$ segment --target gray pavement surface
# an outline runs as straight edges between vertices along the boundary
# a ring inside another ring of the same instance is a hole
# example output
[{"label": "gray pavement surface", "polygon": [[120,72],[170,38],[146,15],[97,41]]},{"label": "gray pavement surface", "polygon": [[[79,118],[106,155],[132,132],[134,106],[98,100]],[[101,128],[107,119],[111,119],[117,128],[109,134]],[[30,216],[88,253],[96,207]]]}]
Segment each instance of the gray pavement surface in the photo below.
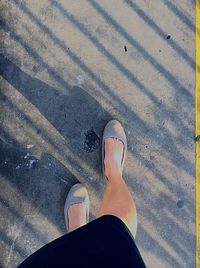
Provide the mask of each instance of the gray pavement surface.
[{"label": "gray pavement surface", "polygon": [[111,119],[118,119],[124,126],[128,140],[128,152],[124,172],[124,177],[135,200],[138,211],[138,229],[136,242],[148,268],[195,268],[195,262],[195,120],[195,0],[171,0],[125,0],[111,1],[101,0],[67,1],[45,0],[37,1],[25,0],[2,0],[1,4],[0,67],[1,74],[0,87],[0,144],[0,267],[15,267],[31,254],[45,244],[66,233],[63,211],[66,196],[71,186],[78,181],[84,184],[89,191],[91,207],[90,220],[95,220],[106,184],[101,175],[101,138],[105,124]]}]

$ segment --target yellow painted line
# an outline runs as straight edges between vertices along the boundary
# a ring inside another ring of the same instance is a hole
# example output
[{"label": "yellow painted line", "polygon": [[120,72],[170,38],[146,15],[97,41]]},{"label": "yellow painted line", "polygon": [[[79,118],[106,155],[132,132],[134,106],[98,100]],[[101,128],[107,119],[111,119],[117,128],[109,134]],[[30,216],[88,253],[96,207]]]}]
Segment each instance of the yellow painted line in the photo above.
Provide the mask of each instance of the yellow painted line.
[{"label": "yellow painted line", "polygon": [[200,0],[196,0],[196,268],[200,268],[200,138],[199,140],[200,134],[200,34],[199,36],[200,28]]}]

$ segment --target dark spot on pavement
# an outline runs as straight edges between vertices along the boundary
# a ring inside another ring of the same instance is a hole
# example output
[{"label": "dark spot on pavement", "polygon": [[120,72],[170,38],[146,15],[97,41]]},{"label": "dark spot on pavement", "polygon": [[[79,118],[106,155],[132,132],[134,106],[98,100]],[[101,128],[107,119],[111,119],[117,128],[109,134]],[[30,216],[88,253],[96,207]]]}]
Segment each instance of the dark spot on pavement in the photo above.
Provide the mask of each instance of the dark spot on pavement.
[{"label": "dark spot on pavement", "polygon": [[36,72],[37,72],[39,68],[37,67],[39,66],[33,66],[33,71]]},{"label": "dark spot on pavement", "polygon": [[154,156],[151,156],[150,154],[150,160],[153,161],[154,160]]},{"label": "dark spot on pavement", "polygon": [[100,143],[100,139],[96,133],[94,132],[93,127],[92,129],[88,131],[85,135],[84,150],[89,153],[89,152],[93,152],[94,151],[99,147]]},{"label": "dark spot on pavement", "polygon": [[167,37],[165,38],[170,39],[171,37],[171,35],[167,35]]},{"label": "dark spot on pavement", "polygon": [[37,134],[40,134],[41,132],[41,130],[39,128],[37,131]]},{"label": "dark spot on pavement", "polygon": [[184,206],[184,202],[182,200],[178,200],[177,202],[177,206],[178,208],[182,208]]},{"label": "dark spot on pavement", "polygon": [[147,144],[145,147],[148,148]]},{"label": "dark spot on pavement", "polygon": [[127,51],[127,46],[124,46],[124,49],[126,53]]},{"label": "dark spot on pavement", "polygon": [[159,49],[159,52],[161,52],[163,51]]}]

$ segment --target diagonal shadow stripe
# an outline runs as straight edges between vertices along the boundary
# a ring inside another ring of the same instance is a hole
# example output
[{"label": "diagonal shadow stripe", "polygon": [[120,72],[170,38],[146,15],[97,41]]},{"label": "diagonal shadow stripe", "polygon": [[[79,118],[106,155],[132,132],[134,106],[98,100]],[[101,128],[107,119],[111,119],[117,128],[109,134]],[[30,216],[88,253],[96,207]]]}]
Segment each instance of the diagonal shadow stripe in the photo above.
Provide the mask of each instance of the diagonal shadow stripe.
[{"label": "diagonal shadow stripe", "polygon": [[[181,190],[176,186],[161,173],[156,166],[152,165],[150,165],[148,161],[143,157],[140,154],[136,148],[132,151],[132,154],[138,158],[144,166],[153,172],[158,180],[164,184],[172,193],[175,192],[177,193]],[[64,149],[58,146],[54,140],[50,137],[48,132],[43,131],[40,134],[43,139],[43,140],[47,140],[54,148],[56,152],[66,159],[66,160],[70,165],[78,167],[79,172],[80,170],[82,174],[86,174],[85,170],[75,161],[72,159],[68,153],[66,154]],[[20,70],[20,72],[18,72],[15,67],[15,69],[14,73],[16,74],[16,81],[10,82],[15,88],[18,84],[18,77],[22,77],[23,75],[23,84],[20,83],[20,88],[23,90],[29,91],[29,85],[32,85],[31,80],[32,78],[28,76]],[[17,112],[17,113],[21,114],[23,112],[16,105],[16,104],[10,101],[7,97],[3,96],[6,101],[7,105]],[[27,123],[29,125],[35,130],[37,131],[38,130],[38,126],[34,123],[28,115],[23,115],[24,119]],[[188,206],[192,207],[194,205],[189,201],[191,196],[185,195],[185,197],[189,200],[187,201]],[[95,187],[98,193],[99,189],[100,185],[96,184]],[[37,106],[41,113],[43,113],[40,107],[38,107],[36,103],[33,103]],[[46,88],[45,84],[42,81],[43,87],[44,88]],[[85,178],[86,180],[89,176],[89,175],[88,173]],[[48,90],[52,90],[50,86],[48,86]],[[10,63],[5,64],[11,67]],[[10,74],[13,79],[15,77],[11,74]],[[126,173],[124,176],[127,177]],[[51,121],[48,117],[47,119]],[[134,188],[134,183],[132,187]],[[36,84],[37,86],[37,81]]]},{"label": "diagonal shadow stripe", "polygon": [[115,67],[121,71],[125,76],[125,77],[139,88],[144,94],[148,96],[151,101],[156,104],[159,104],[159,101],[154,94],[147,89],[145,85],[140,82],[134,75],[107,50],[99,41],[96,37],[91,34],[87,28],[70,13],[60,4],[57,2],[53,0],[49,0],[61,13],[64,17],[68,19],[74,26],[92,42],[102,54],[108,58],[113,65]]},{"label": "diagonal shadow stripe", "polygon": [[[40,88],[41,86],[46,89],[45,92],[55,91],[55,89],[50,86],[48,86],[43,82],[29,76],[13,63],[7,59],[1,59],[0,62],[2,63],[1,66],[7,66],[3,68],[5,72],[1,72],[2,76],[14,87],[30,101],[31,101],[45,117],[48,120],[56,127],[55,123],[52,120],[45,112],[45,105],[39,105],[35,98],[30,98],[29,93],[32,87],[35,88]],[[132,152],[131,151],[132,155],[137,157],[143,165],[154,173],[157,179],[161,182],[172,192],[178,192],[181,190],[178,188],[163,175],[156,166],[150,165],[149,161],[142,156],[135,147]],[[48,141],[62,157],[64,157],[72,166],[77,166],[79,170],[83,170],[75,160],[71,158],[69,154],[66,154],[64,149],[59,147],[54,140],[50,137],[48,132],[43,131],[40,134],[43,139]],[[23,115],[25,121],[36,131],[40,128],[31,120],[31,119],[28,115]],[[6,101],[9,106],[20,114],[23,113],[17,106],[6,97],[2,96]],[[7,71],[7,68],[13,71],[11,72]],[[87,173],[84,170],[83,174]],[[188,200],[188,205],[191,205]],[[45,95],[43,99],[46,99]],[[88,174],[86,178],[90,175]],[[20,81],[19,79],[20,76]]]},{"label": "diagonal shadow stripe", "polygon": [[44,234],[39,230],[35,228],[32,224],[25,220],[26,219],[22,216],[21,216],[19,212],[17,212],[17,210],[8,203],[5,199],[0,196],[0,203],[2,203],[9,211],[14,217],[21,221],[23,221],[26,227],[34,236],[35,237],[41,242],[44,244],[48,242]]},{"label": "diagonal shadow stripe", "polygon": [[[83,65],[84,67],[86,66],[84,65]],[[105,85],[104,83],[103,85]],[[94,76],[93,75],[93,77],[94,77]],[[101,85],[102,85],[102,84],[101,83]]]},{"label": "diagonal shadow stripe", "polygon": [[[90,33],[86,27],[71,14],[61,5],[53,0],[50,0],[58,9],[64,17],[68,19],[75,27],[79,29],[81,33],[82,33],[94,44],[100,52],[110,60],[112,64],[116,67],[125,75],[127,79],[137,86],[145,95],[149,97],[152,102],[157,106],[159,107],[160,103],[160,102],[152,92],[142,83],[122,64],[99,42],[97,38]],[[172,111],[171,107],[169,110],[164,104],[164,113],[171,114],[173,119],[174,119],[175,115],[174,112],[172,116]],[[189,130],[188,128],[187,131]]]},{"label": "diagonal shadow stripe", "polygon": [[[124,1],[128,6],[132,8],[134,12],[136,12],[141,19],[150,27],[163,39],[166,40],[167,33],[162,30],[144,11],[134,2],[133,2],[130,0],[124,0]],[[185,62],[191,66],[194,71],[195,69],[195,61],[189,56],[185,50],[181,47],[172,39],[171,38],[168,42],[168,45],[176,51],[185,61]]]},{"label": "diagonal shadow stripe", "polygon": [[[196,30],[195,24],[193,24],[193,23],[182,11],[177,8],[173,2],[174,1],[164,0],[160,0],[163,4],[175,14],[194,34]],[[194,2],[195,4],[195,1]]]},{"label": "diagonal shadow stripe", "polygon": [[[19,77],[21,77],[21,75],[16,76]],[[28,82],[28,81],[27,80],[27,82]],[[29,82],[30,82],[30,81],[29,80]],[[26,88],[27,90],[27,87]]]},{"label": "diagonal shadow stripe", "polygon": [[[124,103],[111,91],[109,87],[96,76],[89,68],[78,59],[79,63],[83,66],[83,70],[91,76],[97,83],[101,87],[105,90],[109,92],[114,99],[119,103],[124,112],[120,111],[124,114],[128,113],[127,112],[127,107],[124,107]],[[174,147],[173,145],[174,154],[170,154],[170,155],[171,160],[178,166],[180,166],[187,172],[192,176],[193,176],[193,171],[192,173],[193,168],[191,163],[188,163],[188,160],[183,156],[179,153],[179,161],[176,160],[178,160],[176,156],[176,155],[178,151],[175,144],[173,143]],[[168,146],[160,140],[156,139],[154,132],[155,132],[154,129],[149,126],[146,125],[143,121],[134,111],[130,111],[131,115],[142,129],[147,130],[148,128],[149,135],[156,143],[162,147],[167,151],[168,150]],[[8,65],[2,62],[4,62],[8,61],[4,58],[1,58],[2,61],[1,68],[2,66],[1,72],[4,77],[6,77],[10,74],[7,72],[5,67],[3,69],[3,66],[8,66]],[[76,55],[74,59],[77,59]],[[168,158],[170,156],[165,156]],[[182,163],[184,164],[182,166],[181,162]],[[16,83],[18,84],[17,80]],[[9,80],[12,81],[12,80],[13,79]]]},{"label": "diagonal shadow stripe", "polygon": [[[13,243],[13,239],[8,236],[0,230],[0,236],[3,242],[9,246],[10,247],[11,247]],[[16,252],[20,255],[22,259],[25,259],[27,256],[27,254],[24,249],[23,249],[15,243],[14,248]]]},{"label": "diagonal shadow stripe", "polygon": [[[170,267],[183,268],[181,264],[175,259],[175,257],[170,255],[169,252],[167,252],[165,248],[159,244],[159,247],[157,247],[158,243],[158,241],[156,241],[153,239],[151,234],[149,234],[140,224],[139,229],[140,229],[139,232],[141,232],[143,237],[141,240],[143,241],[142,245],[145,250],[152,253],[158,257],[158,259],[160,259],[166,261],[166,258],[170,266]],[[156,252],[152,249],[157,248]]]},{"label": "diagonal shadow stripe", "polygon": [[[95,37],[91,35],[89,31],[79,22],[60,5],[57,2],[53,1],[53,2],[56,6],[61,12],[66,17],[87,37],[92,41],[103,54],[104,55],[106,55],[113,65],[116,67],[133,83],[145,94],[159,107],[160,103],[154,95],[138,80],[133,76],[134,75],[120,63],[116,60],[114,56],[108,52],[105,48]],[[86,68],[86,65],[81,62],[79,58],[74,54],[70,51],[67,48],[50,30],[34,16],[28,8],[24,6],[20,6],[22,7],[24,12],[25,12],[34,20],[37,25],[49,35],[56,43],[65,52],[81,67],[85,72]],[[164,111],[163,109],[163,114],[167,114],[173,120],[174,120],[176,116],[175,115],[171,110],[171,109],[166,108],[163,104]],[[193,134],[187,127],[183,126],[185,132],[186,130],[188,134],[188,135],[192,136]],[[177,118],[177,124],[180,124],[180,118]],[[92,79],[94,76],[93,74]],[[90,74],[91,76],[91,71]]]},{"label": "diagonal shadow stripe", "polygon": [[[80,61],[80,59],[71,52],[69,52],[72,58],[85,72],[89,74],[92,79],[102,88],[106,91],[112,96],[113,100],[117,101],[120,106],[120,113],[125,114],[127,113],[127,107],[125,107],[123,102],[115,95],[107,85],[96,76],[84,63]],[[174,144],[173,148],[174,154],[170,154],[170,158],[176,165],[181,167],[182,168],[192,176],[193,176],[193,172],[192,171],[193,169],[191,164],[187,163],[189,161],[183,156],[179,156],[179,158],[175,157],[178,151],[175,144],[173,143]],[[146,125],[138,116],[134,111],[130,111],[131,115],[135,120],[140,128],[146,130],[148,129],[149,136],[159,145],[165,149],[166,152],[168,150],[168,146],[160,140],[156,139],[154,132],[155,132],[151,127]],[[6,77],[9,73],[8,71],[6,74],[6,70],[5,67],[0,71],[3,72]],[[2,63],[0,67],[7,66],[8,65]],[[12,36],[12,32],[11,29],[7,27],[10,31],[10,35]],[[15,38],[19,37],[14,34]],[[169,155],[165,157],[169,158]],[[26,45],[25,49],[26,47],[27,49],[27,43]],[[18,39],[15,40],[19,41]],[[66,51],[68,51],[67,48]],[[112,105],[112,103],[109,104]],[[29,51],[29,46],[28,49]],[[184,163],[183,165],[181,164]]]},{"label": "diagonal shadow stripe", "polygon": [[[31,48],[28,44],[22,37],[12,30],[10,26],[3,20],[0,17],[0,25],[6,32],[10,32],[11,33],[11,37],[16,41],[21,44],[21,45],[29,54],[30,55],[39,62],[42,67],[46,69],[51,76],[64,87],[69,87],[69,84],[53,69],[55,68],[50,67],[35,50]],[[2,55],[1,52],[0,55]]]},{"label": "diagonal shadow stripe", "polygon": [[[186,97],[187,101],[186,105],[191,105],[192,102],[193,104],[193,97],[189,91],[168,71],[159,63],[135,40],[113,19],[96,3],[93,2],[93,0],[86,0],[91,3],[94,8],[110,23],[112,24],[114,28],[124,36],[142,55],[144,59],[149,61],[168,81],[173,87],[175,90],[179,90],[182,93],[180,97]],[[26,6],[19,1],[15,0],[14,3],[22,9],[25,13],[29,15],[32,20],[37,23],[37,25],[49,35],[61,48],[71,56],[73,56],[69,54],[71,53],[59,39],[52,32],[52,31],[36,18]],[[57,6],[59,6],[61,11],[63,10],[63,7],[61,6],[56,2],[52,0],[49,1],[51,2]],[[131,79],[134,81],[138,82],[137,80]],[[142,88],[144,92],[144,87]],[[137,84],[140,85],[140,83]]]},{"label": "diagonal shadow stripe", "polygon": [[193,104],[194,100],[192,95],[187,88],[186,88],[179,82],[177,78],[173,75],[161,64],[155,60],[153,56],[148,53],[139,43],[138,41],[134,39],[131,35],[127,33],[125,29],[108,14],[98,3],[93,0],[87,0],[96,11],[119,33],[134,47],[135,47],[144,59],[146,61],[152,64],[152,65],[156,70],[160,72],[163,77],[170,83],[174,90],[182,92],[181,93],[180,98],[186,98],[187,102],[183,101],[188,105],[193,106]]}]

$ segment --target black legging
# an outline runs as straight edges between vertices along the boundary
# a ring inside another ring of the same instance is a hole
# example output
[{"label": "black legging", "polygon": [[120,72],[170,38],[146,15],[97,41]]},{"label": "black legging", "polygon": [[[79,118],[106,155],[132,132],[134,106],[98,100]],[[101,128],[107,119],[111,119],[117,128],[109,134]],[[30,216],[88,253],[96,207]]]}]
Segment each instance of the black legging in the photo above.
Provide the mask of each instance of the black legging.
[{"label": "black legging", "polygon": [[37,251],[25,260],[18,268],[30,267],[39,268],[39,267],[70,268],[118,268],[116,267],[125,268],[146,268],[132,235],[127,227],[122,220],[115,216],[111,215],[106,215],[100,217],[81,227],[49,243]]}]

